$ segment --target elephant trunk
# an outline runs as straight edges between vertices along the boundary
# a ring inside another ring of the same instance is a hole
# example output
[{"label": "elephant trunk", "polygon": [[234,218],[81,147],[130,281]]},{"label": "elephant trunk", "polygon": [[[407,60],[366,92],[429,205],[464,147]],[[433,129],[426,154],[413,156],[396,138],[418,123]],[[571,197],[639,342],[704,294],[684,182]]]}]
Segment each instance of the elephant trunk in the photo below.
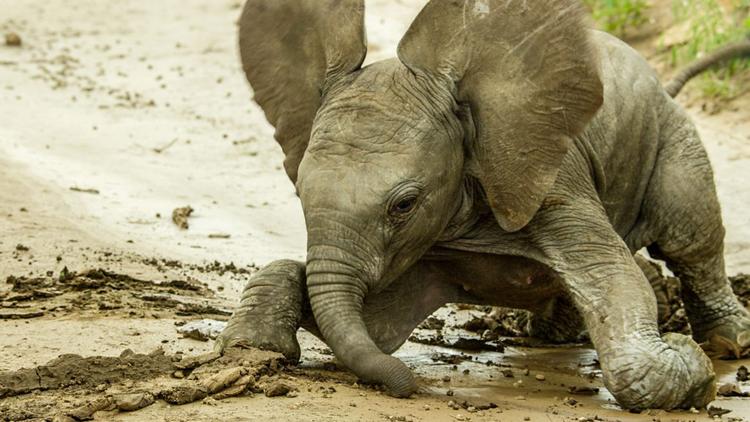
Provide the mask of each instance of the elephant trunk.
[{"label": "elephant trunk", "polygon": [[308,248],[307,279],[310,302],[320,332],[339,360],[362,379],[366,381],[385,385],[391,394],[397,397],[407,397],[416,391],[416,383],[411,371],[403,362],[382,352],[369,335],[363,319],[363,301],[368,289],[367,284],[364,280],[362,269],[350,264],[359,260],[343,249],[325,244],[319,244]]}]

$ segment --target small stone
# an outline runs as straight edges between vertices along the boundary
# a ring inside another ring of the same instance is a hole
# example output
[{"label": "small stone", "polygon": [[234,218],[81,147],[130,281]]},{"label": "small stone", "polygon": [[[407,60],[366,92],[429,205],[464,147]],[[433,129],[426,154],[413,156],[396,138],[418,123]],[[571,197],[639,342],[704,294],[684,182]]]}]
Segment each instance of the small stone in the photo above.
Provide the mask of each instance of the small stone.
[{"label": "small stone", "polygon": [[690,413],[694,414],[698,414],[701,412],[694,407],[691,407],[689,410]]},{"label": "small stone", "polygon": [[443,382],[447,383],[451,381],[451,380],[450,376],[445,375],[442,379]]},{"label": "small stone", "polygon": [[523,375],[528,376],[530,374],[530,370],[527,368],[526,367],[523,371]]},{"label": "small stone", "polygon": [[501,371],[504,377],[509,378],[513,378],[514,376],[513,371],[510,369],[504,369]]},{"label": "small stone", "polygon": [[448,389],[450,390],[447,390],[446,395],[450,397],[450,396],[454,396],[455,393],[454,392],[452,389]]},{"label": "small stone", "polygon": [[522,386],[523,382],[522,380],[519,380],[513,383],[514,388],[515,387],[518,388]]},{"label": "small stone", "polygon": [[545,375],[541,374],[536,374],[535,377],[536,380],[539,381],[545,381],[546,378]]}]

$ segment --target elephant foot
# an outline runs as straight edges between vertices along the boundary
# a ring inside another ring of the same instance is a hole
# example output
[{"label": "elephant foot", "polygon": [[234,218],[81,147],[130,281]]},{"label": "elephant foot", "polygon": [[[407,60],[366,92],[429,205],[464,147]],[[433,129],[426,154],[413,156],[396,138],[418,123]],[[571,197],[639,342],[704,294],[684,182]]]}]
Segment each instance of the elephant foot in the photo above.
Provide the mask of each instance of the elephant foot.
[{"label": "elephant foot", "polygon": [[696,337],[704,340],[702,346],[708,355],[713,358],[730,359],[737,359],[750,357],[750,316],[745,312],[722,318],[709,329],[702,332]]},{"label": "elephant foot", "polygon": [[215,350],[220,351],[233,347],[254,348],[282,353],[289,361],[299,362],[300,348],[296,335],[303,315],[309,307],[305,303],[305,264],[288,260],[281,260],[273,262],[252,276],[244,289],[240,305],[230,319],[229,323],[216,340]]},{"label": "elephant foot", "polygon": [[256,320],[252,322],[248,320],[237,320],[233,318],[217,338],[214,349],[221,352],[227,349],[235,347],[240,348],[254,348],[282,353],[285,358],[294,363],[298,362],[301,354],[300,347],[296,335],[296,329],[292,329],[265,321]]},{"label": "elephant foot", "polygon": [[714,399],[716,394],[715,375],[711,361],[696,343],[690,337],[675,333],[669,333],[664,336],[662,345],[655,350],[650,346],[646,349],[635,348],[632,350],[622,349],[617,357],[602,362],[605,375],[605,385],[624,408],[641,410],[651,408],[672,409],[703,408]]}]

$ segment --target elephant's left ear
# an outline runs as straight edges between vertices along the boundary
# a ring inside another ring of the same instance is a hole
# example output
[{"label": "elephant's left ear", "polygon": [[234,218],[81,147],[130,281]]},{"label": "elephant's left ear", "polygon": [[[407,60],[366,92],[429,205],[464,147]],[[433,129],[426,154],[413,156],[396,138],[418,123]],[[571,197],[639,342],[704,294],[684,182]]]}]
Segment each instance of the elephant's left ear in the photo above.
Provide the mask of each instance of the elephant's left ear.
[{"label": "elephant's left ear", "polygon": [[419,14],[400,43],[398,53],[400,60],[414,72],[447,81],[458,101],[469,106],[476,131],[474,152],[478,165],[479,177],[500,227],[508,231],[518,231],[530,221],[555,181],[560,166],[573,138],[581,133],[603,102],[603,89],[598,73],[597,60],[590,46],[584,8],[579,0],[431,0]]}]

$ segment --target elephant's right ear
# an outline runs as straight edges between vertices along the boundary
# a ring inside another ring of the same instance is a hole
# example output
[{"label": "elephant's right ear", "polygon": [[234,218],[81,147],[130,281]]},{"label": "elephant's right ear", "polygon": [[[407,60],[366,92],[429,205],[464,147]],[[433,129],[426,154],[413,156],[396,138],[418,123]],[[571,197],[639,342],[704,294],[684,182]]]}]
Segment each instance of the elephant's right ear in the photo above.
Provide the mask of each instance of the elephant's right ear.
[{"label": "elephant's right ear", "polygon": [[262,107],[268,120],[275,128],[275,137],[286,156],[284,164],[286,172],[292,181],[296,183],[298,167],[307,146],[314,117],[320,105],[322,92],[332,82],[360,68],[366,54],[366,42],[364,22],[364,0],[247,0],[240,20],[239,43],[243,68],[254,91],[254,99]]}]

